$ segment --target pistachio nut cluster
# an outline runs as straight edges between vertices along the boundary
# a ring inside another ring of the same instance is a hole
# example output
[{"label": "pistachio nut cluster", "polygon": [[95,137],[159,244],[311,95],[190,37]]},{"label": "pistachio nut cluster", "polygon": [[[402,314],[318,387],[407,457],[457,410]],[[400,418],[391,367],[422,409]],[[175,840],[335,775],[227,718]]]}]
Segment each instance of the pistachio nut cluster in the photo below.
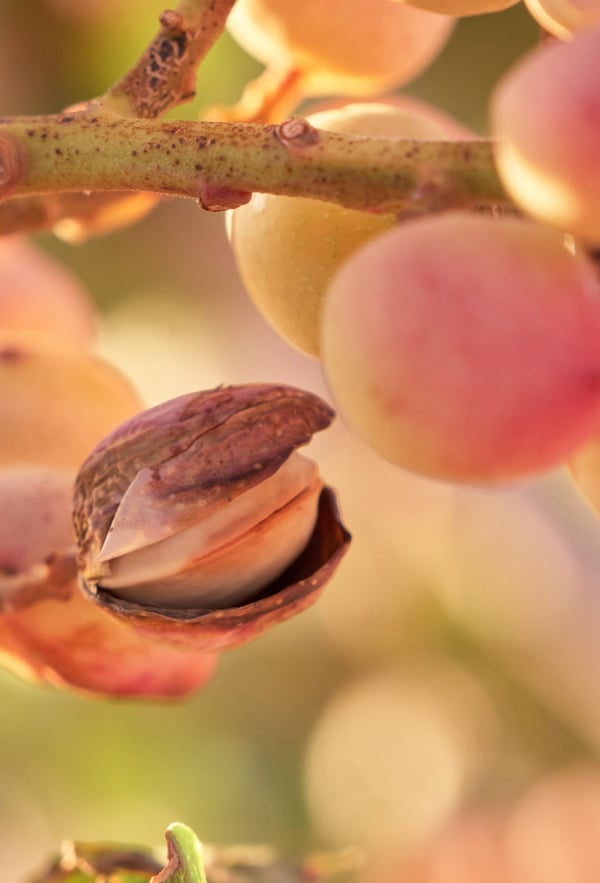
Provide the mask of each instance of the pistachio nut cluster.
[{"label": "pistachio nut cluster", "polygon": [[242,644],[278,622],[289,618],[312,604],[341,559],[350,538],[339,519],[333,491],[324,486],[315,464],[297,452],[316,432],[327,427],[333,418],[332,409],[315,395],[292,387],[258,384],[226,387],[182,396],[136,415],[107,436],[81,466],[76,481],[73,512],[79,555],[79,572],[82,591],[103,609],[149,637],[196,651],[215,651]]}]

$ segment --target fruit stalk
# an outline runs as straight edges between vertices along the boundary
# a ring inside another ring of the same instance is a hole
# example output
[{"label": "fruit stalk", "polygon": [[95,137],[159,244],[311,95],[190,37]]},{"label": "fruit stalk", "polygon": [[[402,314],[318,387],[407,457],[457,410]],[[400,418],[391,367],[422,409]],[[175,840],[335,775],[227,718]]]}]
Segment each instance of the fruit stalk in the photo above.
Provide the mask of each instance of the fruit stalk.
[{"label": "fruit stalk", "polygon": [[195,93],[196,69],[223,31],[227,17],[236,0],[182,0],[175,10],[165,10],[160,17],[160,30],[131,69],[98,100],[105,108],[127,116],[150,119],[158,117],[168,109],[191,99]]}]

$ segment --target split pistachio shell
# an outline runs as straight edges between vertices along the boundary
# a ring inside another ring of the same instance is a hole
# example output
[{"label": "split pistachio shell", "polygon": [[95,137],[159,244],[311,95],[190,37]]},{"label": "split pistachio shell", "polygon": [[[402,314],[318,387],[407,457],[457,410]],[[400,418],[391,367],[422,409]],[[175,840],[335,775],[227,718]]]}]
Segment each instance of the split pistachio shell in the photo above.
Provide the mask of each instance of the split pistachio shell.
[{"label": "split pistachio shell", "polygon": [[137,415],[110,434],[90,455],[78,473],[73,518],[80,550],[80,569],[83,588],[103,607],[144,632],[178,644],[211,650],[239,644],[311,605],[339,562],[350,539],[339,520],[333,493],[322,484],[316,465],[295,451],[333,420],[332,408],[312,394],[291,387],[259,384],[224,388],[182,396]]},{"label": "split pistachio shell", "polygon": [[322,486],[315,464],[295,453],[274,474],[191,527],[164,540],[123,555],[114,555],[112,549],[117,530],[109,533],[98,558],[99,563],[109,562],[110,575],[102,579],[102,585],[118,596],[143,603],[160,603],[165,597],[165,579],[170,580],[175,572],[182,575],[174,582],[168,582],[168,603],[174,607],[185,607],[192,603],[221,608],[240,602],[275,578],[306,546],[315,524],[319,494]]}]

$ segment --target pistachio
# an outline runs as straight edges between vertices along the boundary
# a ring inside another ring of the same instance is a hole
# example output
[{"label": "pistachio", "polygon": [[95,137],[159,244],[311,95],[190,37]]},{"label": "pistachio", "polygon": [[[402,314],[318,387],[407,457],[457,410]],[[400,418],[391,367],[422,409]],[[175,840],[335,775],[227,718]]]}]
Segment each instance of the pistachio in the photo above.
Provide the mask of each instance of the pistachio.
[{"label": "pistachio", "polygon": [[259,384],[227,387],[182,396],[141,413],[119,427],[100,443],[81,467],[77,478],[74,503],[74,525],[80,552],[79,561],[82,589],[107,610],[149,634],[186,646],[214,650],[245,642],[274,623],[288,618],[312,603],[344,553],[350,537],[339,521],[333,492],[323,486],[316,465],[295,450],[332,421],[333,410],[315,395],[291,387]]}]

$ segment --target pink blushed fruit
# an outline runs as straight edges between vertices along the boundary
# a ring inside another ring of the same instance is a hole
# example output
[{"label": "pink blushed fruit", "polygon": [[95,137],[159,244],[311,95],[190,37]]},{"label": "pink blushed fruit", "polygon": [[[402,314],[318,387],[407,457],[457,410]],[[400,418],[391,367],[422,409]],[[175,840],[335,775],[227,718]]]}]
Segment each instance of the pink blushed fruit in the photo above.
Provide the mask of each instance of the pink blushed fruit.
[{"label": "pink blushed fruit", "polygon": [[575,256],[564,247],[560,234],[532,223],[456,213],[406,223],[378,238],[356,253],[337,274],[326,297],[322,341],[324,366],[330,389],[341,414],[380,454],[400,466],[439,478],[472,482],[510,481],[546,470],[560,463],[591,433],[600,415],[600,289],[594,265],[582,255]]},{"label": "pink blushed fruit", "polygon": [[534,50],[519,61],[501,80],[497,86],[491,102],[492,133],[496,139],[496,156],[499,172],[505,186],[516,203],[533,217],[581,237],[600,243],[600,177],[597,172],[600,149],[600,26],[579,34],[570,42],[545,45]]},{"label": "pink blushed fruit", "polygon": [[69,270],[23,238],[15,236],[0,239],[0,332],[11,329],[52,333],[73,343],[89,344],[95,335],[96,327],[96,315],[91,299],[84,287]]}]

